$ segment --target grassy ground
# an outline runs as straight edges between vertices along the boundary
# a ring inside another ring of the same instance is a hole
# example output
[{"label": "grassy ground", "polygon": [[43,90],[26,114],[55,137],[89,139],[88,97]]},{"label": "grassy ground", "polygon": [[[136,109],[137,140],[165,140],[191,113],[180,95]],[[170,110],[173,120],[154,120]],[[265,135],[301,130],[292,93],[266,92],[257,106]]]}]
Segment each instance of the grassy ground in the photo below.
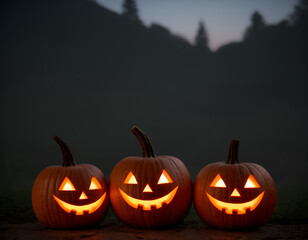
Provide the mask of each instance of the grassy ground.
[{"label": "grassy ground", "polygon": [[283,187],[277,188],[277,203],[275,211],[272,218],[271,218],[270,222],[274,223],[285,224],[293,224],[308,223],[308,186],[294,186],[292,187]]},{"label": "grassy ground", "polygon": [[[308,187],[300,187],[278,187],[278,202],[273,216],[270,221],[270,223],[287,224],[293,224],[308,223]],[[37,221],[32,208],[31,197],[31,192],[13,191],[6,191],[2,190],[0,193],[0,221],[5,221],[11,223],[17,223],[19,224]],[[193,207],[184,222],[188,224],[192,224],[196,222],[201,221],[195,211]],[[110,209],[106,218],[109,219],[116,219],[116,217]]]}]

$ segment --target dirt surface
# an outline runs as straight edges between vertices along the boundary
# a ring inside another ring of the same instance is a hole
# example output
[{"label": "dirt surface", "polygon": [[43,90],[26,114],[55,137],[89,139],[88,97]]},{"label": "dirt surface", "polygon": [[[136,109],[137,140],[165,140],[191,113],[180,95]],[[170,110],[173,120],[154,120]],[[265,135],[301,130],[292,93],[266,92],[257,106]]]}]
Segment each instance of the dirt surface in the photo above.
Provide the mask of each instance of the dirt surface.
[{"label": "dirt surface", "polygon": [[42,239],[46,240],[53,239],[63,239],[67,240],[82,239],[110,239],[114,240],[129,239],[166,239],[170,240],[177,239],[191,239],[195,240],[200,239],[281,239],[308,239],[308,224],[288,225],[266,224],[256,229],[244,231],[227,231],[211,228],[201,222],[196,223],[189,225],[179,224],[172,228],[151,230],[135,228],[127,226],[115,220],[104,220],[99,226],[90,229],[74,230],[54,230],[46,228],[37,222],[24,224],[14,224],[3,222],[0,223],[0,239]]}]

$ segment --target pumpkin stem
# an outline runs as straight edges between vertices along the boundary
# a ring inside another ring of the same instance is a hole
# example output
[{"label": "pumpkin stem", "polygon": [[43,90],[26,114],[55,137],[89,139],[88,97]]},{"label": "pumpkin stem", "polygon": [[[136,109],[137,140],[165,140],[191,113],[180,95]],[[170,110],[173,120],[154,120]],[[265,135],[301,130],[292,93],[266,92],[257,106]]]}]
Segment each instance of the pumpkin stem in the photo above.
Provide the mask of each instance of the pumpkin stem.
[{"label": "pumpkin stem", "polygon": [[142,153],[144,158],[146,158],[155,157],[155,156],[154,152],[153,147],[149,139],[145,133],[139,128],[136,126],[134,126],[131,131],[138,139],[142,148]]},{"label": "pumpkin stem", "polygon": [[239,163],[238,158],[239,141],[240,140],[232,140],[230,144],[228,155],[227,161],[226,164],[234,164]]},{"label": "pumpkin stem", "polygon": [[63,157],[63,162],[62,166],[64,167],[71,166],[75,166],[75,161],[74,163],[73,157],[69,148],[65,142],[59,137],[57,136],[53,136],[53,138],[59,145],[62,151]]}]

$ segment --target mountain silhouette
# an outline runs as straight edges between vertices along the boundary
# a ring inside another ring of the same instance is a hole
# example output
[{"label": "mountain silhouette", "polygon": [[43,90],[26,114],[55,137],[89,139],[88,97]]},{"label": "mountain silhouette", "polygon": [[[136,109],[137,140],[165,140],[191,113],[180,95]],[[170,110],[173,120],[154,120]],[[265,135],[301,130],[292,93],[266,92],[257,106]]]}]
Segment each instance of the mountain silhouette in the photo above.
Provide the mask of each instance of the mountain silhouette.
[{"label": "mountain silhouette", "polygon": [[[268,169],[278,183],[299,182],[303,180],[307,154],[307,101],[307,35],[303,28],[282,23],[264,27],[258,34],[239,43],[231,43],[222,47],[216,52],[201,52],[180,37],[174,35],[165,27],[155,23],[148,27],[101,7],[92,1],[80,0],[40,0],[22,1],[13,0],[1,2],[1,49],[2,143],[2,179],[3,187],[16,185],[29,187],[40,170],[49,165],[61,164],[60,151],[50,137],[55,134],[66,140],[72,151],[77,163],[90,163],[100,167],[107,177],[116,163],[126,156],[140,155],[139,143],[130,132],[131,126],[138,125],[148,134],[152,141],[157,154],[167,154],[176,156],[183,160],[194,177],[203,166],[212,162],[225,161],[230,139],[240,139],[240,161],[256,162]],[[303,168],[290,167],[290,161],[300,164]],[[289,170],[292,181],[283,173]],[[11,180],[17,171],[18,178]]]}]

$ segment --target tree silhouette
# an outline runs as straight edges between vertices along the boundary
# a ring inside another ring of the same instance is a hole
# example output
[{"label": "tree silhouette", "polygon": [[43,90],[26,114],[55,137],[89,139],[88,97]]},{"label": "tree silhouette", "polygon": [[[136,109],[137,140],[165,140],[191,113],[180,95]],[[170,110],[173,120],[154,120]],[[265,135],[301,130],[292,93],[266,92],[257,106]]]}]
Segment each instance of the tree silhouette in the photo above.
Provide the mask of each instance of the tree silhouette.
[{"label": "tree silhouette", "polygon": [[257,11],[256,11],[252,14],[251,19],[251,24],[246,30],[244,35],[244,39],[245,39],[249,38],[257,33],[265,27],[266,25],[262,15]]},{"label": "tree silhouette", "polygon": [[291,16],[291,23],[299,27],[303,27],[303,28],[308,25],[308,1],[306,0],[300,0],[298,4],[295,6],[295,10],[293,14]]},{"label": "tree silhouette", "polygon": [[123,15],[131,20],[136,21],[140,23],[142,23],[141,22],[138,15],[138,9],[135,0],[124,0],[123,5]]},{"label": "tree silhouette", "polygon": [[195,47],[200,50],[205,51],[209,51],[208,44],[208,37],[206,29],[203,21],[202,20],[199,22],[199,26],[196,34],[195,41]]}]

